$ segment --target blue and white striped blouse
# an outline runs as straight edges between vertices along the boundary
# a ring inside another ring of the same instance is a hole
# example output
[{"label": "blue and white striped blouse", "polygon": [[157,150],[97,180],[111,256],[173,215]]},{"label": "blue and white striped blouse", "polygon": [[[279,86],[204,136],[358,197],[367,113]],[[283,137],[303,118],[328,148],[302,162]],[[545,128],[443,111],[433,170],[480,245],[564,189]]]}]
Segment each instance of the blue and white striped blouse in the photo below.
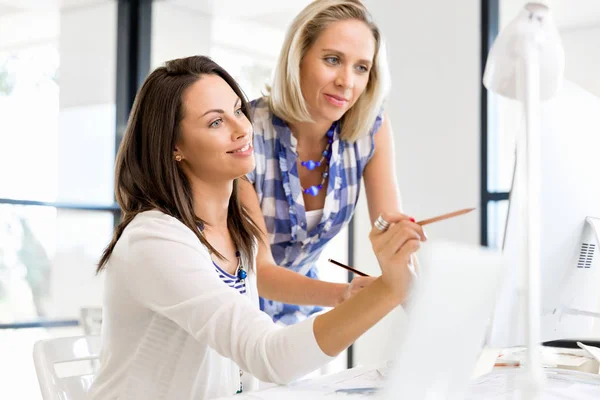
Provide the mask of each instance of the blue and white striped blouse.
[{"label": "blue and white striped blouse", "polygon": [[226,284],[241,294],[246,294],[246,287],[245,280],[241,279],[240,278],[225,271],[220,267],[213,261],[214,266],[217,273],[220,279]]},{"label": "blue and white striped blouse", "polygon": [[[308,231],[302,191],[297,166],[296,140],[286,123],[270,112],[266,98],[260,98],[249,103],[254,129],[254,148],[257,168],[246,177],[252,182],[257,193],[266,225],[272,253],[277,264],[312,278],[318,278],[318,272],[315,264],[326,243],[336,235],[351,219],[358,199],[361,180],[364,170],[374,152],[374,136],[382,122],[382,112],[377,118],[371,131],[352,143],[339,138],[339,129],[336,125],[332,144],[327,191],[322,218],[315,228]],[[288,305],[260,298],[261,309],[269,314],[273,319],[287,325],[297,322],[316,312],[321,311],[321,307]]]}]

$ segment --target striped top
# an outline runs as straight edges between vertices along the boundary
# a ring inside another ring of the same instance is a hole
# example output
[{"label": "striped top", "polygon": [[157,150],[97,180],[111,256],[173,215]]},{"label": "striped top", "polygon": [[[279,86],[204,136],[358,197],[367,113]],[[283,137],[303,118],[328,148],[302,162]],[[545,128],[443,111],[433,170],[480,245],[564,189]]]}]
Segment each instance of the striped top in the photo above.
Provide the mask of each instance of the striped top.
[{"label": "striped top", "polygon": [[[257,193],[267,229],[272,254],[277,265],[287,268],[312,278],[318,279],[318,272],[315,264],[324,247],[351,219],[357,202],[364,169],[374,153],[374,136],[383,122],[383,111],[378,115],[371,130],[353,142],[340,139],[339,124],[334,123],[334,132],[329,169],[327,191],[322,215],[315,227],[309,229],[297,164],[298,156],[296,149],[297,142],[286,122],[272,114],[268,106],[267,99],[263,97],[250,103],[250,109],[254,130],[254,148],[256,164],[255,170],[247,175]],[[320,310],[320,307],[291,305],[279,303],[261,298],[261,308],[275,320],[287,325],[295,323]]]},{"label": "striped top", "polygon": [[[213,261],[214,266],[217,273],[220,279],[226,284],[237,291],[241,294],[246,294],[246,287],[245,280],[238,277],[239,276],[232,275],[222,269]],[[239,271],[239,265],[238,268]]]}]

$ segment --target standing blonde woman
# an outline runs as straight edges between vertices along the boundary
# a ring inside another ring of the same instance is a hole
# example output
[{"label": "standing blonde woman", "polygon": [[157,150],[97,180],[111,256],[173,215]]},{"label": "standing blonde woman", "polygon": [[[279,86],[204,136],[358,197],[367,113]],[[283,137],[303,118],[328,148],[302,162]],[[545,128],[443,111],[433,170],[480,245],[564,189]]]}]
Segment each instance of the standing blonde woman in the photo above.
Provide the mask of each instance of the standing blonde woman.
[{"label": "standing blonde woman", "polygon": [[394,147],[390,123],[382,108],[389,87],[388,72],[381,33],[364,5],[359,0],[317,0],[308,5],[293,21],[287,32],[275,71],[274,79],[267,96],[250,103],[253,122],[256,169],[248,175],[249,182],[240,182],[240,194],[243,202],[263,231],[267,232],[264,245],[260,245],[257,263],[262,308],[275,320],[287,325],[300,321],[325,306],[333,306],[371,281],[365,278],[356,278],[350,286],[319,281],[315,263],[326,244],[346,226],[352,217],[359,195],[359,188],[364,178],[370,218],[373,223],[381,212],[400,213],[400,198],[395,176]]}]

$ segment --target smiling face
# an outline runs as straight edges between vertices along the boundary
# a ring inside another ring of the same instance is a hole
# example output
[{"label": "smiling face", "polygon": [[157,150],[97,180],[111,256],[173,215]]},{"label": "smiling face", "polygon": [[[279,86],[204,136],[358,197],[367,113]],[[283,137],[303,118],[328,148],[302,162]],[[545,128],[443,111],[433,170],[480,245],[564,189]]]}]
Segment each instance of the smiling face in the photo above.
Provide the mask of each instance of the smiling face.
[{"label": "smiling face", "polygon": [[220,77],[216,75],[204,75],[185,91],[182,100],[184,118],[180,123],[180,133],[175,151],[175,157],[181,156],[181,166],[188,177],[193,176],[205,182],[214,182],[229,181],[244,175],[254,169],[255,162],[253,154],[252,139],[252,125],[242,110],[241,100],[230,86]]},{"label": "smiling face", "polygon": [[339,120],[356,102],[367,86],[376,48],[375,38],[369,27],[361,21],[353,19],[349,19],[330,24],[320,34],[314,43],[307,51],[300,64],[300,77],[302,93],[312,118],[316,121],[324,121],[331,122]]}]

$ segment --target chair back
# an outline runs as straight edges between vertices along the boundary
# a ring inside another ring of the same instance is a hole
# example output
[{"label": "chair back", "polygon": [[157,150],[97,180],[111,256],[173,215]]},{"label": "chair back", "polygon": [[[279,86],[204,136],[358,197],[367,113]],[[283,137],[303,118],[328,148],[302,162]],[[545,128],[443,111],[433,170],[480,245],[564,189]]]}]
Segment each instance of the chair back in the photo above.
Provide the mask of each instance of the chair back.
[{"label": "chair back", "polygon": [[100,346],[100,336],[76,336],[74,337],[64,337],[41,340],[34,344],[33,355],[35,367],[42,396],[44,400],[81,400],[87,398],[87,393],[93,380],[98,363]]}]

